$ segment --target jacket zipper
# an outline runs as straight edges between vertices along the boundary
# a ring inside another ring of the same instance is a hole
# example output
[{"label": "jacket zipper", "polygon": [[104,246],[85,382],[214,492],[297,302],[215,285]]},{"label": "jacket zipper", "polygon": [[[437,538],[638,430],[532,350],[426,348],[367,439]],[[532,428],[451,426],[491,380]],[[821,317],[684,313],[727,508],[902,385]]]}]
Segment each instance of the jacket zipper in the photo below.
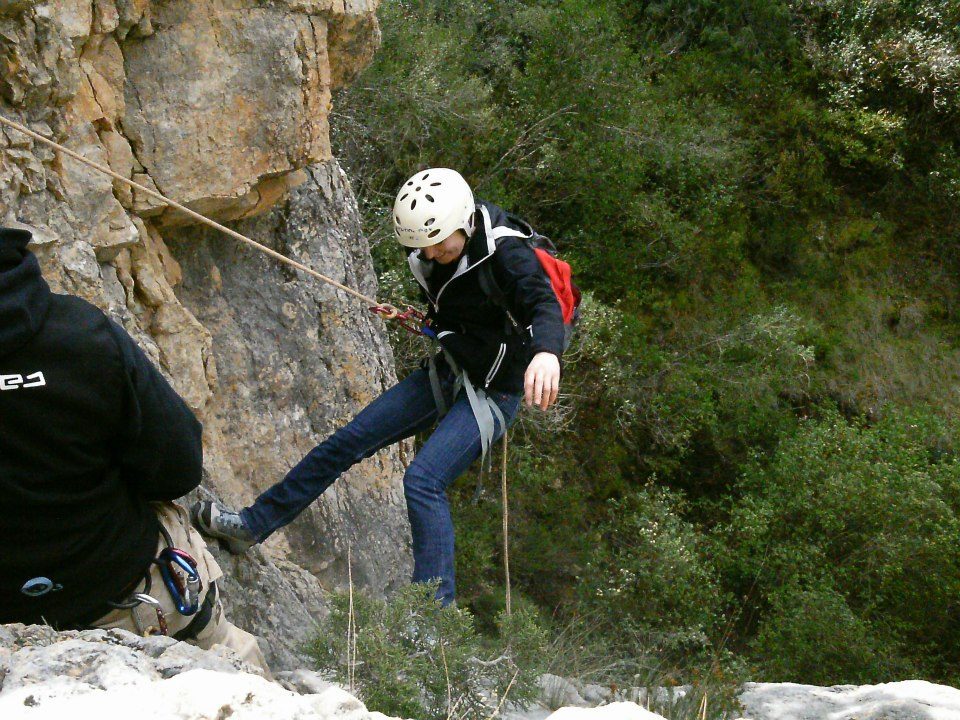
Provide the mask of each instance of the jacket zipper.
[{"label": "jacket zipper", "polygon": [[507,348],[506,343],[500,343],[500,349],[485,379],[485,383],[484,387],[487,388],[491,383],[493,378],[499,370],[505,356],[506,350]]},{"label": "jacket zipper", "polygon": [[415,273],[415,277],[420,285],[423,287],[435,311],[439,313],[439,301],[440,297],[449,284],[458,278],[466,274],[478,266],[493,255],[487,254],[475,263],[464,268],[462,272],[458,272],[445,283],[440,289],[435,297],[431,294],[426,282],[421,280],[420,276]]}]

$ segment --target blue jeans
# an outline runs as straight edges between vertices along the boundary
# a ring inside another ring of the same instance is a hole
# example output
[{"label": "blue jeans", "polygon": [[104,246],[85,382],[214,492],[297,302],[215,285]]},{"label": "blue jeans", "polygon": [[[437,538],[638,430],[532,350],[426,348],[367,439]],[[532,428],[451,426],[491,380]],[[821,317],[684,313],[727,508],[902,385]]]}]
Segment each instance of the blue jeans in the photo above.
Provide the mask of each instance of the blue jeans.
[{"label": "blue jeans", "polygon": [[[242,519],[259,541],[292,521],[348,468],[385,447],[429,428],[439,418],[427,371],[421,368],[382,394],[348,423],[315,448],[279,482],[260,495],[254,504],[241,511]],[[440,365],[441,383],[449,410],[406,470],[403,481],[412,537],[414,564],[413,582],[441,580],[436,597],[445,605],[453,601],[455,594],[454,559],[454,532],[446,491],[449,485],[466,470],[481,453],[480,433],[465,391],[452,398],[454,378],[448,368]],[[490,396],[500,408],[508,425],[512,423],[519,409],[520,395],[489,390]],[[504,430],[497,421],[495,438],[502,437]]]}]

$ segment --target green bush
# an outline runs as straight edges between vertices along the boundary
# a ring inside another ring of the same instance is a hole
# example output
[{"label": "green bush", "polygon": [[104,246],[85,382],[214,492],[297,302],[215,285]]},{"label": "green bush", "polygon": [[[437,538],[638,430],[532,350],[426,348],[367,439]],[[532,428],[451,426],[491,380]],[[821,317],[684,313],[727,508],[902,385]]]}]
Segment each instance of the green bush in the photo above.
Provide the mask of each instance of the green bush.
[{"label": "green bush", "polygon": [[[744,474],[738,488],[740,496],[720,534],[722,547],[718,554],[726,582],[743,600],[743,617],[759,624],[752,655],[758,666],[781,680],[789,676],[841,682],[883,681],[890,670],[907,668],[941,677],[955,677],[960,634],[954,615],[960,584],[960,465],[954,454],[955,430],[930,412],[899,412],[892,409],[875,426],[848,422],[834,412],[804,423],[797,434],[782,441],[769,463],[760,458]],[[850,643],[850,655],[845,658],[838,648],[843,638]],[[884,659],[866,664],[863,659],[874,652]],[[834,633],[835,642],[824,642]]]},{"label": "green bush", "polygon": [[776,589],[770,599],[770,609],[760,622],[758,633],[751,645],[754,658],[761,658],[763,680],[790,682],[802,677],[804,683],[828,686],[843,683],[869,683],[896,678],[914,678],[921,674],[918,668],[909,658],[910,650],[852,609],[844,595],[826,586],[805,590],[793,585]]},{"label": "green bush", "polygon": [[318,668],[332,673],[337,681],[354,689],[372,710],[402,717],[445,719],[453,717],[475,720],[488,718],[509,689],[509,701],[522,705],[535,696],[545,637],[534,616],[526,609],[498,618],[499,641],[492,646],[478,634],[471,613],[454,605],[443,609],[434,599],[436,585],[415,584],[402,589],[389,601],[373,599],[361,594],[350,595],[342,593],[332,595],[330,614],[321,624],[319,633],[307,650],[316,659]]},{"label": "green bush", "polygon": [[596,549],[582,579],[582,606],[602,621],[609,637],[621,637],[619,652],[657,652],[675,659],[707,650],[722,607],[718,578],[704,551],[704,536],[681,517],[682,503],[676,494],[649,485],[624,500],[611,502],[608,517],[598,533]]}]

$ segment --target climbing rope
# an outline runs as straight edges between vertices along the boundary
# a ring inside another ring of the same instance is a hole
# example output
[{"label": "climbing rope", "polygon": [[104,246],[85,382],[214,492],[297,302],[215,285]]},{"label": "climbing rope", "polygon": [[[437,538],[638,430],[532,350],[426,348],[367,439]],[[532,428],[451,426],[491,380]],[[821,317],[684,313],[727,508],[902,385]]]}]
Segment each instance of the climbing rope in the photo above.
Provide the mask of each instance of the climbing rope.
[{"label": "climbing rope", "polygon": [[381,303],[317,271],[202,215],[154,190],[121,175],[109,168],[93,161],[48,138],[29,129],[21,124],[0,115],[0,124],[7,126],[65,155],[137,190],[183,213],[201,223],[220,231],[233,238],[250,246],[282,263],[286,264],[320,280],[366,303],[371,311],[382,316],[386,319],[393,319],[403,316],[402,325],[412,332],[418,332],[413,326],[416,310],[407,305],[407,312],[403,314],[393,305]]},{"label": "climbing rope", "polygon": [[509,541],[509,520],[507,474],[508,448],[508,431],[505,427],[503,438],[501,483],[502,503],[503,508],[502,513],[504,566],[505,590],[505,609],[507,617],[512,617]]}]

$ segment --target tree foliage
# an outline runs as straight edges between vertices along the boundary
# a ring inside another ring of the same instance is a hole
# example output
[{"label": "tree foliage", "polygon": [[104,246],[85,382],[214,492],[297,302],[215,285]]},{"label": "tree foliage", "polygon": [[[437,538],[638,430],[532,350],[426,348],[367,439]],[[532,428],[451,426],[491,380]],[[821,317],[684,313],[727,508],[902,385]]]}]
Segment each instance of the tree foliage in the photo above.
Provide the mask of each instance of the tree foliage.
[{"label": "tree foliage", "polygon": [[[478,193],[523,216],[556,241],[587,293],[577,339],[566,358],[561,408],[549,417],[525,412],[513,433],[511,470],[512,562],[519,591],[548,615],[606,617],[594,626],[625,655],[659,647],[681,669],[685,657],[747,657],[761,678],[832,682],[889,680],[897,672],[956,679],[955,552],[954,418],[960,407],[958,334],[960,199],[960,5],[954,0],[455,0],[407,0],[382,3],[383,46],[370,70],[335,99],[334,141],[358,189],[383,288],[393,297],[415,297],[387,221],[395,188],[419,166],[455,166]],[[498,497],[489,492],[472,504],[473,482],[454,488],[461,595],[490,632],[503,605]],[[423,349],[397,334],[400,365],[411,365]]]}]

